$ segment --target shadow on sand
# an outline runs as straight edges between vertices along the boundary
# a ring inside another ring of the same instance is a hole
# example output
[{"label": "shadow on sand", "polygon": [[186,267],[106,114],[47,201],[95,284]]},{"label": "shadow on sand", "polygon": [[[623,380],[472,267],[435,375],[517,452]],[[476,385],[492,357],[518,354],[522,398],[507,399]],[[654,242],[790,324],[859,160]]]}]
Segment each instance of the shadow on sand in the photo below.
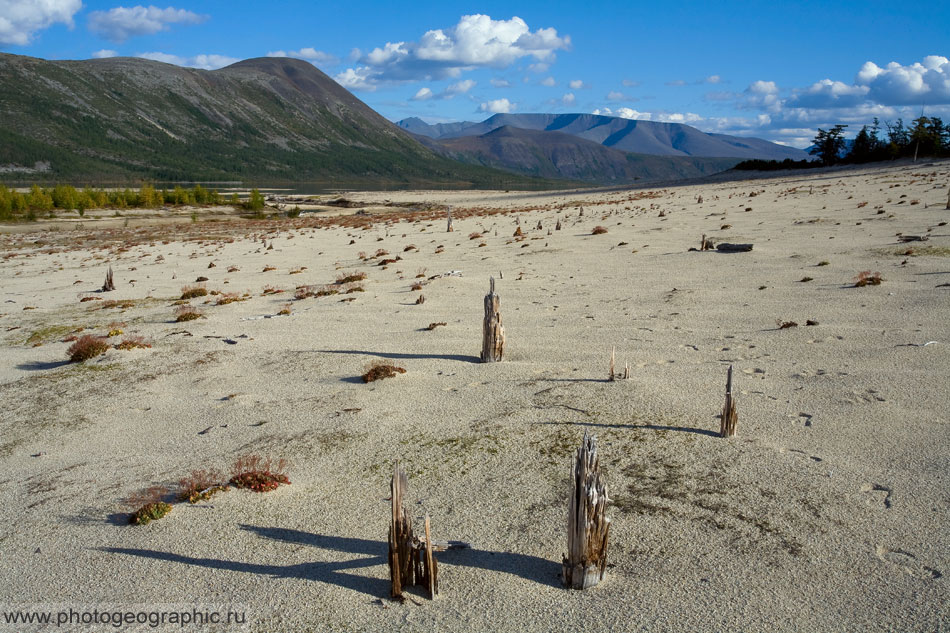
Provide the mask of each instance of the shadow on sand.
[{"label": "shadow on sand", "polygon": [[342,354],[373,356],[392,360],[407,359],[440,359],[471,363],[481,363],[480,358],[476,356],[443,354],[422,354],[377,352],[361,350],[317,350],[321,353]]},{"label": "shadow on sand", "polygon": [[[303,563],[287,565],[250,563],[205,557],[195,557],[146,549],[108,547],[99,549],[104,552],[140,557],[214,569],[263,575],[275,578],[292,578],[310,580],[336,585],[378,598],[388,598],[390,590],[388,572],[381,572],[379,578],[370,578],[345,572],[351,570],[388,565],[388,545],[381,541],[316,534],[294,529],[241,525],[242,530],[252,532],[261,537],[297,546],[303,545],[340,553],[356,558],[344,561]],[[510,574],[549,586],[559,586],[561,567],[559,563],[533,556],[507,552],[497,552],[475,549],[458,549],[437,553],[439,565],[454,565]]]}]

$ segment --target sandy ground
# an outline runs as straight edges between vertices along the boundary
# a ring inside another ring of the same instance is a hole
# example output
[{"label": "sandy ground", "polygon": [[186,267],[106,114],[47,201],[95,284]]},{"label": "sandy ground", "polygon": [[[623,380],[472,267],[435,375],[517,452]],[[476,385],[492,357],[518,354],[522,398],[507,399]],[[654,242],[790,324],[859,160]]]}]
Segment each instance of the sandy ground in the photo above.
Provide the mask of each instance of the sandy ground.
[{"label": "sandy ground", "polygon": [[[451,234],[440,219],[325,227],[313,219],[171,224],[145,229],[96,226],[0,236],[0,604],[4,611],[232,609],[246,614],[245,631],[950,631],[950,433],[950,231],[947,204],[950,163],[940,162],[637,191],[544,193],[424,192],[349,193],[353,200],[434,203],[486,214],[457,218]],[[559,587],[571,458],[586,428],[596,433],[612,505],[608,576],[595,588],[575,592]],[[410,513],[431,516],[435,538],[468,540],[473,549],[440,553],[441,594],[433,602],[413,587],[405,604],[389,600],[386,542],[389,478],[397,458],[409,474]],[[264,495],[236,489],[195,505],[177,502],[169,515],[146,526],[128,526],[128,495],[152,485],[170,487],[195,468],[228,469],[236,456],[249,453],[290,460],[290,485]],[[85,363],[68,363],[64,338],[79,328],[103,336],[112,328],[149,339],[152,348],[109,352]],[[483,296],[495,275],[508,342],[503,363],[479,364]],[[193,300],[206,318],[176,324],[172,304],[201,275],[209,290],[247,294],[246,300],[217,306],[218,294]],[[365,292],[293,300],[296,286],[329,284],[349,270],[366,272]],[[717,437],[727,365],[735,365],[739,420],[737,438]],[[750,253],[689,252],[704,233],[716,241],[755,243]],[[366,386],[358,378],[377,359],[400,365],[407,373]],[[611,347],[631,369],[629,381],[606,382]],[[881,286],[853,287],[861,271],[881,273]],[[116,291],[97,293],[109,265],[115,272]],[[378,248],[403,259],[382,268]],[[3,622],[0,631],[51,630]],[[930,236],[926,242],[900,243],[899,234]],[[426,276],[421,292],[409,289],[418,274]],[[57,630],[117,630],[104,625]]]}]

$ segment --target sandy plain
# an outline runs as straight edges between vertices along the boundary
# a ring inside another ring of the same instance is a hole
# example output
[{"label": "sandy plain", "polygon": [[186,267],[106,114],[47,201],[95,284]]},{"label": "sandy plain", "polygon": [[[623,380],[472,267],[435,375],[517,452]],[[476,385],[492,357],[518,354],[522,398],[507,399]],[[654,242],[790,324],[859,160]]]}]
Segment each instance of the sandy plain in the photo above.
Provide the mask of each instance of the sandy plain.
[{"label": "sandy plain", "polygon": [[[235,610],[246,614],[246,624],[223,630],[278,631],[950,631],[950,354],[950,212],[947,208],[950,164],[944,160],[652,189],[560,192],[347,192],[369,212],[358,215],[315,214],[255,221],[213,218],[48,225],[43,231],[0,234],[0,605],[11,610]],[[611,503],[610,564],[605,582],[584,592],[559,587],[571,458],[586,428],[596,434]],[[441,594],[432,602],[414,588],[404,604],[389,600],[386,542],[389,478],[396,459],[407,469],[412,514],[430,514],[435,538],[468,540],[473,548],[439,554]],[[227,469],[236,456],[249,453],[288,459],[291,484],[265,494],[234,490],[194,505],[177,502],[169,515],[146,526],[128,526],[127,496],[152,484],[170,487],[196,467]],[[85,363],[67,363],[65,338],[77,330],[102,335],[116,328],[151,341],[151,349],[109,352]],[[479,364],[482,299],[495,276],[508,343],[503,363]],[[202,275],[209,290],[236,293],[245,300],[216,306],[218,294],[192,300],[206,318],[176,324],[172,304]],[[350,270],[366,272],[365,292],[294,300],[298,285],[324,286]],[[726,369],[735,366],[739,421],[737,438],[717,437]],[[358,378],[377,359],[400,365],[407,373],[367,385]],[[751,253],[694,252],[703,233],[715,241],[754,243]],[[606,381],[611,348],[630,379]],[[856,288],[861,271],[881,274],[881,285]],[[116,291],[97,292],[109,265],[115,272]],[[447,233],[442,204],[453,205],[455,232]],[[0,621],[0,631],[47,630]],[[927,241],[902,243],[900,235],[927,236]]]}]

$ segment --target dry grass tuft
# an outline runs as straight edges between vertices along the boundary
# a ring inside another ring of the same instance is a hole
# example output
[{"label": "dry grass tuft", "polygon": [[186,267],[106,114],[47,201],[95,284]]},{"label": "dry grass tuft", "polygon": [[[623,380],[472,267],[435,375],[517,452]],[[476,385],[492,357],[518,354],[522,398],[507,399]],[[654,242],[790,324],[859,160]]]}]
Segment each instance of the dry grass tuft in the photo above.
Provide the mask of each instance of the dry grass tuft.
[{"label": "dry grass tuft", "polygon": [[608,233],[608,229],[606,227],[598,225],[599,226],[595,226],[592,230],[592,235],[595,235],[604,234]]},{"label": "dry grass tuft", "polygon": [[196,307],[189,305],[182,305],[175,309],[176,322],[183,322],[195,320],[203,317],[201,310]]},{"label": "dry grass tuft", "polygon": [[202,285],[187,285],[182,287],[182,293],[180,297],[181,300],[187,300],[208,295],[208,289]]},{"label": "dry grass tuft", "polygon": [[71,362],[82,362],[103,354],[110,349],[110,345],[104,337],[99,337],[91,335],[84,335],[80,337],[67,349],[67,353]]},{"label": "dry grass tuft", "polygon": [[232,466],[230,484],[238,488],[247,489],[257,492],[265,492],[275,490],[282,484],[291,484],[285,472],[289,464],[283,459],[274,461],[270,458],[264,458],[259,455],[252,455],[238,457]]},{"label": "dry grass tuft", "polygon": [[878,271],[873,273],[869,270],[860,272],[855,278],[854,281],[854,287],[863,287],[871,285],[875,286],[880,285],[883,279]]},{"label": "dry grass tuft", "polygon": [[116,349],[128,351],[134,349],[146,349],[152,347],[151,343],[147,342],[145,338],[141,336],[136,335],[125,337],[121,342],[115,345]]},{"label": "dry grass tuft", "polygon": [[397,374],[406,373],[406,369],[381,361],[376,361],[370,365],[362,376],[363,383],[367,383],[388,378],[395,377]]},{"label": "dry grass tuft", "polygon": [[355,272],[344,273],[337,277],[335,282],[337,285],[341,285],[365,280],[368,276],[366,272],[354,271]]}]

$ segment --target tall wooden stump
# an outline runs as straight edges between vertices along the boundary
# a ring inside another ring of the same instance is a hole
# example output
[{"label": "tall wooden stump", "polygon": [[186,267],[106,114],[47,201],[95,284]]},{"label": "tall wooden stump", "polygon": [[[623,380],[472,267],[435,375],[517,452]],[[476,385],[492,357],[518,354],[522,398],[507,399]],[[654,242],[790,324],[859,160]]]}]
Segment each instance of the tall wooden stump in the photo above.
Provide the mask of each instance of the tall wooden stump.
[{"label": "tall wooden stump", "polygon": [[110,266],[106,274],[105,281],[102,287],[102,292],[109,291],[114,291],[115,289],[113,278],[113,272],[111,266]]},{"label": "tall wooden stump", "polygon": [[608,499],[605,484],[599,470],[599,460],[596,447],[596,438],[585,431],[582,444],[577,451],[572,469],[572,490],[568,511],[568,554],[562,560],[562,580],[565,587],[576,589],[585,589],[593,586],[604,579],[607,561],[607,550],[610,521],[605,515],[605,509]]},{"label": "tall wooden stump", "polygon": [[396,462],[391,483],[392,516],[389,531],[389,549],[388,558],[391,580],[391,598],[401,599],[403,587],[415,584],[425,586],[431,599],[438,593],[437,571],[437,563],[433,553],[434,548],[430,533],[430,521],[427,514],[424,521],[425,541],[413,535],[411,519],[403,504],[403,497],[408,488],[407,477]]},{"label": "tall wooden stump", "polygon": [[720,437],[732,437],[736,435],[737,425],[737,418],[736,401],[733,396],[732,389],[733,366],[730,364],[727,375],[727,381],[725,398],[725,402],[721,416]]},{"label": "tall wooden stump", "polygon": [[481,362],[497,362],[502,360],[505,341],[505,337],[499,309],[500,300],[495,291],[495,279],[490,277],[490,291],[484,298],[483,342],[481,356]]},{"label": "tall wooden stump", "polygon": [[451,207],[447,207],[447,232],[454,232],[453,224],[452,213]]}]

